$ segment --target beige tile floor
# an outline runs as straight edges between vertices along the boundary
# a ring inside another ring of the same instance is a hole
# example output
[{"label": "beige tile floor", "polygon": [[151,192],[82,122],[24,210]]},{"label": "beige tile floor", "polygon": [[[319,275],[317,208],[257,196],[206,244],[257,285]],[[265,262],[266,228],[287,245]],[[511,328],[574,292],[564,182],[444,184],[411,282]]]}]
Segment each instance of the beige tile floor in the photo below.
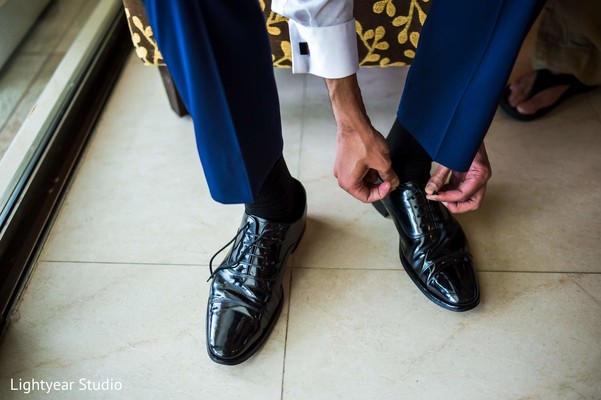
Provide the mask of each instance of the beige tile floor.
[{"label": "beige tile floor", "polygon": [[[131,58],[112,96],[0,347],[0,399],[325,399],[601,399],[601,184],[601,94],[600,90],[571,100],[547,118],[526,125],[497,114],[487,141],[494,169],[486,204],[480,211],[459,217],[470,237],[483,291],[482,304],[474,311],[458,314],[443,310],[430,303],[404,274],[397,257],[397,238],[393,224],[340,190],[331,174],[334,154],[334,127],[323,82],[312,76],[292,76],[288,70],[276,70],[281,98],[287,158],[293,172],[305,183],[309,194],[309,226],[303,242],[290,263],[286,280],[286,308],[263,350],[241,366],[226,367],[213,364],[205,354],[204,327],[209,257],[235,233],[242,207],[217,205],[209,197],[195,150],[191,119],[176,117],[170,110],[157,72]],[[406,69],[370,69],[359,73],[373,125],[385,132],[391,125]],[[20,380],[75,381],[74,390],[50,393],[10,391]],[[121,391],[79,391],[79,379],[120,384]]]}]

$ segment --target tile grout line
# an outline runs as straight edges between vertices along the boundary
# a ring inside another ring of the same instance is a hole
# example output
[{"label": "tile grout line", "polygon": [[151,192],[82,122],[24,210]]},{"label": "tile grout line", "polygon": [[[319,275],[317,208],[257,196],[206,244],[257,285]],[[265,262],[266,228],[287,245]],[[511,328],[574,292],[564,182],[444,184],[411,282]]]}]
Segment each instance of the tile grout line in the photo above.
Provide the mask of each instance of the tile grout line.
[{"label": "tile grout line", "polygon": [[[477,273],[511,273],[534,274],[569,274],[592,275],[601,275],[601,272],[581,271],[535,271],[513,270],[477,270]],[[330,267],[326,268],[314,267],[296,267],[295,265],[294,269],[319,270],[348,271],[395,271],[404,272],[404,269],[400,268],[340,268]]]},{"label": "tile grout line", "polygon": [[[290,268],[290,275],[288,289],[288,303],[285,328],[283,357],[280,396],[280,400],[284,399],[285,382],[286,360],[290,317],[291,304],[292,296],[293,276],[294,267],[297,259],[293,256],[292,261],[292,268]],[[298,154],[298,162],[296,175],[301,182],[301,172],[303,141],[305,130],[307,94],[307,75],[305,74],[303,78],[302,93],[302,107],[301,114],[300,133]]]},{"label": "tile grout line", "polygon": [[120,265],[161,266],[184,266],[209,267],[209,264],[183,263],[171,263],[149,262],[139,262],[117,261],[101,261],[79,260],[46,260],[40,259],[36,261],[38,262],[52,264],[88,264],[111,265]]},{"label": "tile grout line", "polygon": [[[171,263],[149,262],[108,261],[73,260],[40,260],[38,262],[53,264],[88,264],[111,265],[168,266],[199,267],[208,267],[208,264],[192,263]],[[563,274],[586,275],[601,275],[601,272],[581,271],[534,271],[512,270],[478,270],[477,273],[505,273],[528,274]],[[325,268],[317,267],[303,267],[293,266],[292,269],[316,270],[329,271],[393,271],[404,272],[403,268],[337,268],[329,267]]]},{"label": "tile grout line", "polygon": [[[286,368],[287,343],[288,339],[289,327],[290,315],[292,294],[293,274],[293,269],[290,269],[290,275],[288,288],[288,303],[285,328],[284,343],[283,359],[282,370],[281,387],[280,396],[280,400],[284,399],[285,374]],[[295,259],[292,259],[294,266]]]},{"label": "tile grout line", "polygon": [[534,274],[570,274],[591,275],[601,275],[601,272],[581,271],[531,271],[509,270],[479,270],[476,272],[487,273],[511,273]]}]

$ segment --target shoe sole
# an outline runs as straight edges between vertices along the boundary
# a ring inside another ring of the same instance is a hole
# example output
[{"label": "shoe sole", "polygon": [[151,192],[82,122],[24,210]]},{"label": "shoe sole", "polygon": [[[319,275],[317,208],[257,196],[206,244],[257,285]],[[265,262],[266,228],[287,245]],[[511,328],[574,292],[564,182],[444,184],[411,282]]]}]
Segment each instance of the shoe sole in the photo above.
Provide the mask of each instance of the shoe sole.
[{"label": "shoe sole", "polygon": [[[476,307],[480,301],[480,293],[478,292],[476,299],[471,303],[462,306],[446,303],[431,293],[417,275],[410,264],[402,254],[399,243],[399,253],[402,266],[413,282],[422,292],[427,298],[437,305],[448,310],[456,312],[461,312],[468,311]],[[380,200],[371,204],[383,217],[388,218],[390,214],[384,205]]]},{"label": "shoe sole", "polygon": [[[279,302],[276,310],[268,324],[264,332],[252,346],[245,352],[238,357],[225,359],[214,355],[207,345],[207,351],[211,360],[219,364],[231,366],[238,365],[244,362],[257,353],[267,340],[280,316],[283,307],[284,299],[284,293],[283,286],[281,286],[282,294],[280,302]],[[305,233],[306,225],[305,225],[297,241],[292,249],[286,259],[284,266],[285,269],[288,260],[288,256],[294,253],[298,247]]]}]

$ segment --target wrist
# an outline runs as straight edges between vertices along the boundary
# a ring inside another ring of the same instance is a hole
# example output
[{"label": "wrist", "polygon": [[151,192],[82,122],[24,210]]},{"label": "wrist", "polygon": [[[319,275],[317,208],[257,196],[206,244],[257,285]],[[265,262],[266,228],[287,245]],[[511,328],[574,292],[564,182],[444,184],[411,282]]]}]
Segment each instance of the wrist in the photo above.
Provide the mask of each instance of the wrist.
[{"label": "wrist", "polygon": [[326,79],[325,81],[327,86],[334,115],[339,133],[362,132],[372,132],[371,123],[365,109],[357,79],[355,74],[347,77],[338,79]]}]

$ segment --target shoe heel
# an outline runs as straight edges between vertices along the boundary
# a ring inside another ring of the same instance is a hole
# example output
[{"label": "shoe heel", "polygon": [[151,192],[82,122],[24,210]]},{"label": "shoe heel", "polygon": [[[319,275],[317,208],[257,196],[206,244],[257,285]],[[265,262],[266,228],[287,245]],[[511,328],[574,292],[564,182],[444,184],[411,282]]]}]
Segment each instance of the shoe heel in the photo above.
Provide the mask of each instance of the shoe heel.
[{"label": "shoe heel", "polygon": [[382,202],[380,201],[375,201],[377,202],[373,202],[372,204],[377,211],[384,217],[388,217],[389,215],[389,213]]}]

